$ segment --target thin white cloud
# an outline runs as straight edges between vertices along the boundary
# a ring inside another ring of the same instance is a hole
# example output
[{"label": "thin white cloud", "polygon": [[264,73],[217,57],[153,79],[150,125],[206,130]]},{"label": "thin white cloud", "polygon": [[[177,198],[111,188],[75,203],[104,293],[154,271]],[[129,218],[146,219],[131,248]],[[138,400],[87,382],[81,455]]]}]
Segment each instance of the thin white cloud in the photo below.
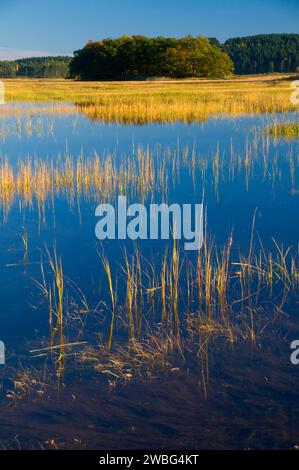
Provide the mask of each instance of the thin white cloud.
[{"label": "thin white cloud", "polygon": [[73,54],[67,53],[60,53],[56,52],[56,53],[44,51],[28,50],[24,50],[5,47],[0,47],[0,60],[13,60],[31,57],[52,56],[63,56],[68,55],[66,56],[70,56]]}]

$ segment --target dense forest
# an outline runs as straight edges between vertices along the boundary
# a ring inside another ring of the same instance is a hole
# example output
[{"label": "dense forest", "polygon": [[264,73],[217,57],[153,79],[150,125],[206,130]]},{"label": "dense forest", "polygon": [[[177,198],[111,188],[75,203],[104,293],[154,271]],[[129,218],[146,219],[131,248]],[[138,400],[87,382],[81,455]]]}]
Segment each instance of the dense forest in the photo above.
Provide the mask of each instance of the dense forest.
[{"label": "dense forest", "polygon": [[232,61],[226,53],[214,43],[206,38],[189,36],[178,39],[161,37],[151,38],[143,36],[124,36],[117,39],[106,39],[96,42],[90,41],[83,49],[76,51],[70,65],[70,77],[85,80],[115,80],[138,79],[150,77],[169,77],[173,78],[196,77],[222,78],[231,75],[234,69]]},{"label": "dense forest", "polygon": [[268,34],[254,36],[235,38],[227,40],[222,48],[229,54],[234,63],[236,74],[253,74],[279,72],[296,72],[299,67],[299,34]]},{"label": "dense forest", "polygon": [[215,38],[209,38],[188,36],[180,39],[159,37],[153,38],[142,36],[124,36],[117,39],[105,39],[101,41],[89,41],[84,48],[75,52],[73,58],[67,57],[45,57],[22,59],[14,61],[0,61],[0,77],[12,77],[63,78],[67,77],[85,80],[117,80],[140,79],[150,77],[168,77],[173,78],[196,77],[219,78],[230,76],[234,71],[238,74],[251,74],[281,72],[299,72],[299,34],[268,34],[262,35],[228,39],[223,45]]},{"label": "dense forest", "polygon": [[42,57],[21,59],[13,61],[0,61],[0,77],[5,77],[9,78],[18,77],[53,78],[63,78],[67,77],[69,70],[70,57],[61,57]]}]

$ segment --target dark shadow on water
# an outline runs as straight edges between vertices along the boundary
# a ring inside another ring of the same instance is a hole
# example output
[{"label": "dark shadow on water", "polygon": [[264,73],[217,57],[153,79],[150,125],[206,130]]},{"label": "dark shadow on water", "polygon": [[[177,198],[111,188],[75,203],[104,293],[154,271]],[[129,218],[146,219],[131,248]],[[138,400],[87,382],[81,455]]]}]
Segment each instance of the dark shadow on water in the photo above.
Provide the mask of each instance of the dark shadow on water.
[{"label": "dark shadow on water", "polygon": [[56,391],[46,391],[43,396],[34,395],[14,404],[2,401],[2,412],[0,437],[3,448],[52,448],[112,450],[116,449],[198,449],[290,449],[299,443],[299,433],[297,422],[299,407],[298,369],[290,363],[289,341],[271,334],[262,343],[254,346],[247,343],[223,348],[215,344],[209,355],[209,376],[207,398],[203,392],[200,363],[188,364],[188,368],[184,367],[160,374],[153,373],[150,380],[133,379],[130,383],[111,389],[101,377],[73,376],[57,398]]}]

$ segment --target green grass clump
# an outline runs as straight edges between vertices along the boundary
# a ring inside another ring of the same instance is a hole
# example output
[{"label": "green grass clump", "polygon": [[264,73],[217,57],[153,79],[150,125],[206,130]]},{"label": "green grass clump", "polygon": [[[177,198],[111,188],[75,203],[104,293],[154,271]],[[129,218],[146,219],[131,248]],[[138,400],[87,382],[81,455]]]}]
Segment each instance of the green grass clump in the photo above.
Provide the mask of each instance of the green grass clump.
[{"label": "green grass clump", "polygon": [[292,122],[294,123],[277,124],[269,128],[268,131],[269,135],[273,136],[276,138],[286,138],[288,139],[299,138],[299,123],[297,122]]}]

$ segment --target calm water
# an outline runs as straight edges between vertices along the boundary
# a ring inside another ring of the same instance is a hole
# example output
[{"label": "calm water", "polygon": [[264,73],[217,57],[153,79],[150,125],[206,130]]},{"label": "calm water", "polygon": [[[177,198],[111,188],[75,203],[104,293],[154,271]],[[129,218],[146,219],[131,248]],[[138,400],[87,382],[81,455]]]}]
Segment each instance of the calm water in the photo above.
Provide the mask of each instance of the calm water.
[{"label": "calm water", "polygon": [[[114,193],[83,190],[73,195],[66,190],[46,195],[41,214],[35,195],[29,202],[21,191],[8,201],[1,194],[0,309],[0,339],[6,343],[7,365],[0,370],[3,377],[3,423],[0,435],[5,446],[37,447],[52,437],[62,447],[121,448],[244,448],[291,447],[299,443],[299,434],[295,424],[298,419],[298,368],[290,364],[290,342],[299,337],[297,312],[299,296],[294,293],[284,308],[278,321],[270,324],[263,337],[254,345],[226,346],[211,339],[208,394],[203,391],[202,369],[191,354],[182,361],[178,371],[155,373],[150,381],[138,379],[111,392],[101,378],[92,379],[87,375],[68,372],[66,381],[68,385],[58,401],[55,390],[43,399],[19,401],[13,415],[7,405],[6,393],[11,387],[9,380],[13,375],[12,370],[28,362],[38,369],[44,359],[33,358],[30,350],[48,346],[48,311],[35,281],[41,282],[40,261],[47,245],[51,250],[55,242],[58,254],[62,255],[64,273],[68,281],[69,296],[78,299],[78,287],[93,306],[102,302],[95,314],[86,320],[86,332],[78,338],[93,344],[97,333],[107,334],[107,325],[99,319],[109,301],[103,269],[97,251],[95,209],[99,203],[113,200]],[[48,163],[93,159],[96,153],[102,162],[110,160],[116,173],[124,171],[124,162],[138,162],[138,156],[149,153],[155,178],[153,184],[141,190],[129,180],[117,193],[126,195],[134,202],[204,203],[207,235],[221,248],[232,233],[233,240],[232,256],[248,251],[254,214],[256,214],[254,247],[259,246],[260,238],[264,250],[275,250],[273,239],[285,247],[298,245],[299,171],[298,140],[273,140],[264,130],[273,123],[298,120],[298,114],[212,119],[206,122],[189,124],[179,123],[122,126],[116,123],[92,122],[83,115],[76,113],[55,116],[39,111],[35,103],[33,113],[28,113],[31,104],[23,104],[28,114],[17,117],[8,115],[0,121],[0,159],[8,162],[16,173],[21,162],[41,160]],[[137,246],[133,242],[103,241],[100,248],[110,260],[113,274],[120,274],[124,248],[131,254]],[[139,241],[137,245],[143,257],[154,263],[173,242]],[[268,299],[262,295],[261,301],[266,309],[279,304],[278,296]],[[28,236],[28,261],[24,262],[24,249],[21,237],[25,232]],[[120,293],[127,288],[120,275],[118,288]],[[191,261],[195,261],[196,253],[189,253]],[[16,434],[20,435],[18,443],[13,439]],[[163,177],[158,177],[163,168]],[[70,330],[69,339],[74,339]]]}]

